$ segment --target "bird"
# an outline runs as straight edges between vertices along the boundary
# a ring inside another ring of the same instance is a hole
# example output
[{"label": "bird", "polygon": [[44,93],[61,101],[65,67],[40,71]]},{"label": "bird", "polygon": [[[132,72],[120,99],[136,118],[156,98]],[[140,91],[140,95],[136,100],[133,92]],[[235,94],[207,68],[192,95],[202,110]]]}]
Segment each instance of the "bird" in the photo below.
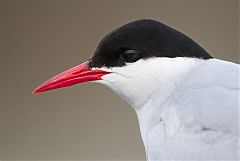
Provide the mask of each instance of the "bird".
[{"label": "bird", "polygon": [[146,160],[151,161],[176,160],[239,160],[239,113],[240,109],[239,100],[240,83],[239,80],[240,66],[236,63],[215,58],[207,51],[196,42],[183,33],[165,24],[155,20],[149,19],[139,19],[120,26],[109,33],[100,41],[93,55],[86,61],[51,78],[36,88],[32,93],[38,93],[74,85],[85,82],[94,82],[102,84],[108,87],[129,103],[136,113],[139,124],[140,131],[146,154]]}]

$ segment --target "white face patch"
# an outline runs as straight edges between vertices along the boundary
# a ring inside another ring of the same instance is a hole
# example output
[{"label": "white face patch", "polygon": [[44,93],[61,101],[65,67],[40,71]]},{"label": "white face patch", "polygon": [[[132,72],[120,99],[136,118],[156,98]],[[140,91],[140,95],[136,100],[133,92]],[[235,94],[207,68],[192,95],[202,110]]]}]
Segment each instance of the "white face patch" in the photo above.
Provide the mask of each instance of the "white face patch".
[{"label": "white face patch", "polygon": [[[183,75],[189,71],[192,67],[201,62],[199,59],[191,58],[181,58],[183,57],[175,58],[163,58],[153,57],[146,59],[141,59],[136,62],[132,63],[127,63],[127,65],[122,67],[102,68],[97,68],[104,71],[113,72],[109,74],[102,77],[102,80],[96,81],[105,85],[109,87],[119,95],[126,100],[135,108],[139,108],[151,98],[154,93],[160,92],[163,99],[181,79]],[[158,99],[161,101],[161,98]]]}]

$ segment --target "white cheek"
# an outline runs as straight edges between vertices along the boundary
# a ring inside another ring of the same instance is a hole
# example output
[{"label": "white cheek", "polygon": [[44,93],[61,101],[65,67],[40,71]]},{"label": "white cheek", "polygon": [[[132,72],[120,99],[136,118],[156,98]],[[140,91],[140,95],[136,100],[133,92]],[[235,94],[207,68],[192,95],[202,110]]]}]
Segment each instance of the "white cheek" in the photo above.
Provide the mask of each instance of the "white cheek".
[{"label": "white cheek", "polygon": [[131,97],[133,90],[132,88],[135,87],[133,79],[131,79],[131,77],[121,74],[118,70],[118,73],[114,72],[110,74],[106,75],[101,78],[103,79],[98,82],[107,86],[124,99],[128,101],[129,99],[133,99]]},{"label": "white cheek", "polygon": [[133,106],[137,107],[145,103],[149,99],[151,98],[154,93],[158,92],[161,97],[167,97],[167,92],[170,91],[187,71],[198,62],[196,59],[186,58],[159,58],[153,57],[155,58],[149,58],[145,60],[141,59],[136,62],[132,63],[128,63],[126,66],[109,68],[98,68],[101,70],[112,72],[111,74],[104,75],[100,81],[96,81],[107,86],[117,93],[119,95],[126,100]]},{"label": "white cheek", "polygon": [[149,59],[145,60],[140,60],[134,63],[127,63],[127,65],[122,67],[104,68],[100,68],[100,70],[108,71],[113,73],[109,74],[108,74],[102,77],[102,80],[98,82],[107,86],[117,93],[120,96],[126,100],[131,104],[133,105],[133,101],[134,103],[136,99],[143,99],[156,88],[157,79],[155,79],[156,75],[156,70],[154,70],[155,63],[152,65],[152,59]]}]

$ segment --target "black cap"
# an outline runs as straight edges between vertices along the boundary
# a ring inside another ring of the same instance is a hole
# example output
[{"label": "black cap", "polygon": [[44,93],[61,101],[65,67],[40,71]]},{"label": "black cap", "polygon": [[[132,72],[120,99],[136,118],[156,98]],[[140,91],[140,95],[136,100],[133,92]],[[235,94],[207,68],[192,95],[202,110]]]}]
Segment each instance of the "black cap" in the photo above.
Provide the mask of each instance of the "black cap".
[{"label": "black cap", "polygon": [[122,66],[126,65],[126,62],[134,62],[140,59],[145,59],[151,57],[167,57],[171,58],[180,57],[189,57],[203,59],[212,59],[211,55],[195,42],[190,38],[182,33],[177,31],[174,29],[159,22],[152,20],[148,19],[144,19],[131,22],[116,29],[104,37],[99,44],[93,56],[90,60],[90,67],[115,67]]}]

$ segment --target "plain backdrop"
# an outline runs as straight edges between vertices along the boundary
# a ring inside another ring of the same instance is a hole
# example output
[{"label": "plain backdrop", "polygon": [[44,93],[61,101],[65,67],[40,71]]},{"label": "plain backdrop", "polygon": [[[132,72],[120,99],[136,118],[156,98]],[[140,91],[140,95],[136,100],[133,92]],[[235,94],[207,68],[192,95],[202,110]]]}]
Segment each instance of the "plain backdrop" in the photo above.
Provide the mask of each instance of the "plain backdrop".
[{"label": "plain backdrop", "polygon": [[144,160],[145,156],[136,116],[131,107],[111,91],[102,85],[92,83],[88,83],[36,95],[31,94],[32,90],[44,81],[58,73],[63,71],[84,61],[92,55],[99,41],[109,32],[118,26],[137,19],[148,18],[160,21],[186,34],[203,46],[211,54],[217,58],[235,62],[239,62],[239,40],[239,1],[235,0],[0,0],[0,112],[0,159],[47,160]]}]

